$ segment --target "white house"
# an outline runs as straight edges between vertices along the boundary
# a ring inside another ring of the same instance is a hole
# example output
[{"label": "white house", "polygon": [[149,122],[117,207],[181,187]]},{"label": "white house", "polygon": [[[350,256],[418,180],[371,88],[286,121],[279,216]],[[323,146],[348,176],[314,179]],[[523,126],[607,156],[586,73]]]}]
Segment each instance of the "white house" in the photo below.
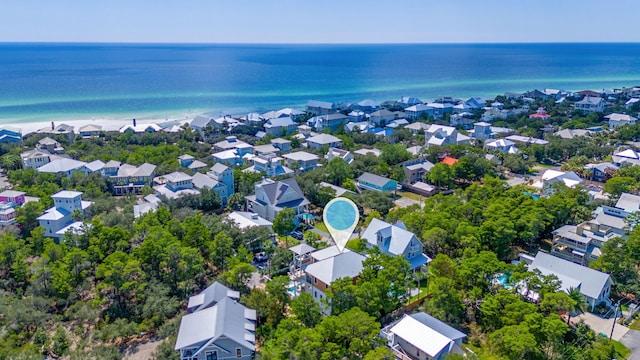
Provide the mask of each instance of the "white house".
[{"label": "white house", "polygon": [[285,154],[281,157],[285,158],[285,162],[287,166],[295,171],[307,171],[315,169],[318,165],[319,157],[314,154],[302,151],[298,151],[287,154]]},{"label": "white house", "polygon": [[550,169],[545,171],[540,179],[532,184],[533,187],[540,190],[542,195],[547,196],[551,195],[553,192],[553,184],[560,182],[569,188],[573,188],[583,183],[582,179],[573,171],[566,172]]},{"label": "white house", "polygon": [[609,128],[612,130],[619,126],[628,125],[635,125],[637,120],[638,119],[634,117],[626,114],[613,113],[604,117],[608,120]]},{"label": "white house", "polygon": [[74,220],[74,213],[79,212],[80,216],[84,217],[86,208],[87,210],[93,202],[87,201],[83,201],[81,192],[63,190],[51,196],[55,205],[51,208],[46,210],[44,214],[37,218],[40,224],[45,230],[45,236],[54,238],[57,243],[68,231],[79,231],[83,222]]},{"label": "white house", "polygon": [[428,360],[435,359],[440,360],[445,358],[449,354],[453,354],[465,355],[462,347],[462,343],[466,336],[465,334],[445,323],[423,312],[408,315],[406,313],[402,319],[387,326],[381,330],[380,336],[387,341],[387,345],[394,353],[397,359],[411,359]]},{"label": "white house", "polygon": [[68,158],[59,158],[54,160],[53,160],[46,164],[37,168],[37,171],[41,173],[60,174],[65,176],[70,177],[73,173],[78,172],[88,173],[88,170],[85,165],[88,163]]},{"label": "white house", "polygon": [[280,118],[270,119],[264,124],[264,129],[265,133],[270,134],[274,136],[280,136],[284,134],[289,134],[295,131],[298,125],[295,123],[291,117],[284,117]]},{"label": "white house", "polygon": [[336,148],[341,147],[342,143],[342,140],[335,136],[328,134],[320,134],[315,136],[314,136],[307,139],[307,144],[310,149],[318,149],[325,146]]},{"label": "white house", "polygon": [[495,140],[486,142],[484,146],[488,149],[511,153],[517,153],[518,151],[517,147],[515,146],[515,142],[511,141],[507,139],[499,139]]},{"label": "white house", "polygon": [[340,158],[342,159],[349,164],[351,164],[354,160],[354,156],[350,151],[336,148],[332,147],[330,147],[325,157],[328,161],[330,161],[334,158]]}]

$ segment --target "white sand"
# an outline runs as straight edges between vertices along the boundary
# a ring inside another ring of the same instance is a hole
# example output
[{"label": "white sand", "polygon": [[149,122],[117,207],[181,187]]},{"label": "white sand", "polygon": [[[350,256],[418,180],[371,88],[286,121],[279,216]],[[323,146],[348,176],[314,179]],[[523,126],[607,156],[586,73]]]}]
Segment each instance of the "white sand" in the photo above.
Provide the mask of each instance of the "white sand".
[{"label": "white sand", "polygon": [[[96,119],[89,119],[85,120],[54,121],[55,126],[62,124],[73,126],[76,134],[79,132],[80,127],[91,124],[101,126],[103,131],[117,131],[124,126],[129,124],[133,124],[132,120]],[[5,127],[11,127],[21,129],[23,136],[37,131],[44,128],[51,129],[51,121],[47,121],[45,122],[15,123],[4,124],[0,125],[0,128]],[[164,119],[151,120],[153,119],[138,120],[136,121],[137,125],[154,123],[162,126],[163,123],[178,122],[181,124],[189,121],[194,117],[190,117],[187,121],[183,116],[182,118]]]}]

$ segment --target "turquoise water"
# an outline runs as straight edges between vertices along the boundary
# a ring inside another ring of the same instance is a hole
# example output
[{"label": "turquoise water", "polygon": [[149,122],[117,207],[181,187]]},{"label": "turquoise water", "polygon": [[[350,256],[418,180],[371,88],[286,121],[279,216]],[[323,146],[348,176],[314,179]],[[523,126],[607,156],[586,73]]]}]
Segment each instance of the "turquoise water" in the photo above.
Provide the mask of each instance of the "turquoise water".
[{"label": "turquoise water", "polygon": [[531,193],[527,191],[526,192],[525,190],[524,195],[530,196],[533,200],[539,200],[540,196],[536,194]]},{"label": "turquoise water", "polygon": [[326,218],[328,222],[334,229],[339,230],[346,230],[350,228],[356,221],[357,212],[355,208],[348,202],[343,200],[339,200],[332,203],[324,210],[326,214]]},{"label": "turquoise water", "polygon": [[640,84],[640,44],[474,44],[354,45],[186,45],[164,44],[40,44],[0,43],[0,123],[102,117],[115,119],[184,117],[187,113],[204,112],[217,115],[224,113],[237,114],[253,111],[265,111],[290,106],[302,108],[309,99],[356,102],[368,98],[378,101],[394,100],[404,96],[415,96],[426,99],[442,96],[493,96],[509,91],[521,91],[551,87],[573,90],[610,88]]}]

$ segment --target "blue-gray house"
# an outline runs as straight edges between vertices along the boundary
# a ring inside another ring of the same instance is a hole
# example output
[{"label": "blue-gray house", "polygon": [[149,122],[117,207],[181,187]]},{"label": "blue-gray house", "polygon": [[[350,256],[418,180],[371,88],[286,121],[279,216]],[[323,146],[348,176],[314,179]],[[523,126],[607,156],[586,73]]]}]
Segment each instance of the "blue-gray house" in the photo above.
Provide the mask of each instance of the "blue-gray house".
[{"label": "blue-gray house", "polygon": [[357,185],[360,189],[364,190],[385,191],[391,191],[398,190],[398,183],[394,180],[390,179],[377,175],[371,173],[365,172],[357,179]]}]

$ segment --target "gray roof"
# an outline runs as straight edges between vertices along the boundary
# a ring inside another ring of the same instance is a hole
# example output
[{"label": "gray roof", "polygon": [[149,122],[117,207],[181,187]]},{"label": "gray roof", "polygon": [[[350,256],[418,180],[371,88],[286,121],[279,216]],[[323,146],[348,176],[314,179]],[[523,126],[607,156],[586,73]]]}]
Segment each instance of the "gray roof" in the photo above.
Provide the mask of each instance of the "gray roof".
[{"label": "gray roof", "polygon": [[254,149],[254,153],[275,153],[280,151],[280,149],[271,144],[264,144],[266,145],[262,145],[254,146],[253,151]]},{"label": "gray roof", "polygon": [[209,308],[186,315],[182,318],[175,346],[175,350],[196,346],[201,346],[207,343],[212,343],[219,339],[231,340],[239,345],[251,350],[255,350],[255,311],[247,308],[229,297],[225,297],[215,305]]},{"label": "gray roof", "polygon": [[237,300],[240,296],[240,292],[232,290],[220,283],[216,281],[197,295],[190,297],[187,308],[192,311],[196,311],[205,309],[214,305],[226,297]]},{"label": "gray roof", "polygon": [[313,100],[309,100],[306,106],[309,107],[316,107],[320,108],[331,109],[335,107],[335,104],[330,102],[321,101]]},{"label": "gray roof", "polygon": [[640,196],[627,193],[623,193],[620,197],[616,204],[616,207],[623,209],[628,212],[634,212],[640,210]]},{"label": "gray roof", "polygon": [[311,246],[305,243],[301,243],[301,244],[294,246],[293,246],[288,249],[294,253],[294,254],[299,255],[307,254],[312,252],[316,249]]},{"label": "gray roof", "polygon": [[424,312],[420,312],[407,316],[410,316],[418,321],[450,339],[455,341],[456,340],[465,338],[466,334],[462,333],[462,332],[439,320]]},{"label": "gray roof", "polygon": [[209,122],[213,120],[212,118],[203,116],[196,116],[190,123],[190,127],[195,128],[202,128],[206,127],[209,123]]},{"label": "gray roof", "polygon": [[378,247],[377,238],[377,234],[381,233],[384,238],[390,236],[391,240],[389,243],[387,248],[381,249],[383,252],[395,255],[400,255],[404,254],[412,239],[416,239],[415,234],[406,230],[403,225],[401,226],[390,224],[378,219],[374,218],[364,232],[361,239],[366,239],[369,244]]},{"label": "gray roof", "polygon": [[[132,176],[141,177],[150,177],[156,169],[156,165],[151,164],[145,163],[137,167],[133,165],[126,164],[118,165],[117,177],[134,177]],[[111,161],[105,165],[105,168],[111,167],[112,162]]]},{"label": "gray roof", "polygon": [[59,144],[58,142],[48,137],[45,137],[38,141],[39,144],[44,145],[54,145]]},{"label": "gray roof", "polygon": [[36,171],[46,173],[57,173],[66,172],[78,169],[86,165],[86,163],[81,161],[65,158],[55,160],[38,168]]},{"label": "gray roof", "polygon": [[313,276],[326,284],[330,284],[335,280],[346,277],[353,278],[359,275],[363,268],[362,262],[367,258],[359,254],[351,251],[346,251],[337,255],[308,265],[305,271],[310,275]]},{"label": "gray roof", "polygon": [[115,160],[111,160],[107,162],[104,167],[107,168],[119,168],[121,166],[121,162],[119,162]]},{"label": "gray roof", "polygon": [[300,196],[304,201],[308,202],[304,196],[302,191],[294,178],[291,178],[278,181],[266,180],[260,185],[265,192],[271,204],[277,204],[281,201],[280,197],[285,194],[287,190],[291,189],[300,195]]},{"label": "gray roof", "polygon": [[207,188],[213,189],[213,188],[219,184],[220,183],[216,180],[204,174],[198,173],[196,173],[192,178],[192,182],[194,187],[198,189]]},{"label": "gray roof", "polygon": [[592,163],[588,164],[585,165],[585,169],[597,169],[602,172],[605,172],[606,169],[618,170],[620,168],[619,167],[612,163],[608,162],[604,162],[596,164]]},{"label": "gray roof", "polygon": [[340,143],[343,141],[342,140],[335,136],[328,134],[321,134],[314,136],[307,139],[307,143],[308,142],[316,143],[322,145],[326,145],[334,143]]},{"label": "gray roof", "polygon": [[328,187],[332,188],[335,192],[336,196],[341,196],[345,194],[345,193],[349,193],[354,194],[354,192],[350,190],[325,182],[322,182],[318,185],[321,187]]},{"label": "gray roof", "polygon": [[579,284],[580,292],[584,295],[594,299],[598,299],[602,291],[610,279],[610,275],[562,259],[543,252],[538,252],[535,257],[533,262],[529,266],[529,270],[539,269],[545,275],[554,274],[562,281],[564,290],[568,290],[566,284]]},{"label": "gray roof", "polygon": [[220,163],[215,163],[210,169],[213,173],[218,174],[222,173],[223,172],[228,169],[229,169],[229,167],[225,165]]},{"label": "gray roof", "polygon": [[273,144],[286,144],[291,143],[291,141],[286,139],[280,138],[275,138],[270,140],[270,142]]},{"label": "gray roof", "polygon": [[290,126],[295,125],[295,124],[291,117],[283,117],[281,118],[271,119],[266,122],[264,126],[265,128],[280,127],[286,127]]},{"label": "gray roof", "polygon": [[393,180],[377,175],[371,173],[365,172],[358,179],[358,181],[361,181],[376,185],[382,187],[388,183],[389,181],[393,181]]},{"label": "gray roof", "polygon": [[92,172],[98,171],[102,169],[104,167],[105,163],[99,160],[95,160],[95,161],[88,163],[84,166]]}]

